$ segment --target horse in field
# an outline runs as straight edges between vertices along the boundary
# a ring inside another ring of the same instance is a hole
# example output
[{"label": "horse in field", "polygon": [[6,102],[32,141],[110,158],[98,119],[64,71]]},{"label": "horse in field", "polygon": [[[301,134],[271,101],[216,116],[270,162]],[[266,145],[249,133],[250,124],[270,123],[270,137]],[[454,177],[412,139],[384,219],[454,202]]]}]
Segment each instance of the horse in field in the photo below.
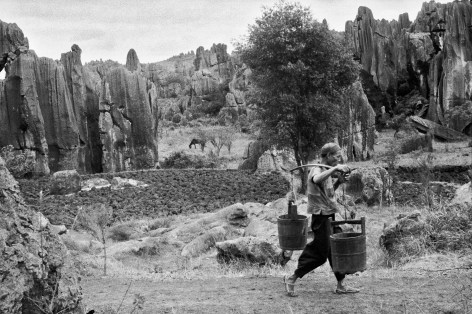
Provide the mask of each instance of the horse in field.
[{"label": "horse in field", "polygon": [[207,142],[201,139],[197,139],[193,138],[190,143],[189,145],[189,149],[193,148],[192,147],[192,144],[196,149],[196,145],[199,144],[202,151],[203,153],[206,143]]}]

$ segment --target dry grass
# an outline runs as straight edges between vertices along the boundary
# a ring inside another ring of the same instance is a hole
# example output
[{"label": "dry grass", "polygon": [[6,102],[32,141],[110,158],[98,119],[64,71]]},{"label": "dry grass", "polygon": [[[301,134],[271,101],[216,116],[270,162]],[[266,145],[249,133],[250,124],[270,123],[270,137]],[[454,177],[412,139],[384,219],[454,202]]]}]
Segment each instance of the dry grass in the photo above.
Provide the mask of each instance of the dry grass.
[{"label": "dry grass", "polygon": [[[131,253],[110,258],[108,262],[108,271],[111,276],[136,279],[143,278],[154,280],[192,279],[208,279],[222,277],[245,277],[272,276],[279,277],[292,272],[296,269],[297,261],[301,251],[295,251],[290,261],[284,267],[276,265],[264,266],[256,266],[241,262],[235,262],[228,264],[219,264],[216,260],[216,250],[213,249],[206,253],[194,258],[184,258],[178,254],[170,254],[170,249],[163,249],[159,252],[168,252],[169,254],[144,254],[138,255]],[[367,264],[368,270],[387,274],[391,271],[386,268],[386,257],[379,245],[379,238],[385,226],[393,222],[398,215],[410,212],[418,208],[406,207],[380,207],[361,207],[357,212],[357,217],[366,217]],[[80,260],[93,270],[100,271],[101,260],[95,255],[82,251]],[[440,254],[427,252],[426,256],[420,257],[416,254],[407,261],[414,262],[419,268],[422,263],[428,266],[428,257],[439,259]],[[451,265],[457,265],[459,261],[458,254],[448,253],[448,257],[442,260],[442,266]],[[313,276],[325,275],[330,277],[331,269],[327,263],[316,271]],[[180,224],[187,220],[186,217],[181,217],[178,222],[165,222],[166,226],[172,226],[176,223]],[[394,263],[394,268],[409,267],[404,263]],[[176,247],[175,252],[181,252]],[[151,221],[149,225],[156,223]],[[140,224],[145,223],[140,220]],[[422,211],[426,214],[427,210]]]}]

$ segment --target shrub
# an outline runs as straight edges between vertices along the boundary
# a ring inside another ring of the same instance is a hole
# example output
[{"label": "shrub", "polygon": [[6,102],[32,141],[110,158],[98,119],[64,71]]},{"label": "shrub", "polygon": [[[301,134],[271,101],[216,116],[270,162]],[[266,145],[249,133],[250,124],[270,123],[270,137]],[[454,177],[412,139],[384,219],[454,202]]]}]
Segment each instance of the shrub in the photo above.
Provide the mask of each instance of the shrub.
[{"label": "shrub", "polygon": [[101,242],[103,246],[104,256],[104,263],[103,267],[104,275],[106,276],[107,255],[106,248],[106,236],[107,230],[112,219],[113,213],[113,209],[109,206],[100,203],[96,203],[91,205],[85,206],[80,210],[77,216],[77,219],[80,227],[91,232],[93,236],[97,238]]},{"label": "shrub", "polygon": [[243,114],[239,116],[239,127],[241,132],[245,133],[249,133],[250,131],[250,126],[248,118],[246,114]]},{"label": "shrub", "polygon": [[181,151],[179,151],[171,154],[169,157],[165,158],[161,165],[162,168],[176,168],[181,169],[186,168],[190,168],[192,164],[192,160],[190,156],[185,153]]},{"label": "shrub", "polygon": [[196,169],[209,168],[216,168],[217,165],[211,160],[207,160],[207,158],[200,156],[191,156],[181,151],[177,152],[173,152],[167,159],[166,157],[164,161],[161,165],[162,168],[170,168],[181,169],[192,168]]},{"label": "shrub", "polygon": [[182,116],[180,124],[185,127],[187,126],[189,122],[188,123],[188,119],[184,116]]},{"label": "shrub", "polygon": [[[424,219],[415,226],[413,222],[404,225],[408,226],[406,230],[398,229],[396,238],[393,245],[389,246],[387,253],[387,265],[398,262],[402,263],[425,254],[433,252],[457,251],[472,250],[472,208],[462,205],[443,205],[437,206],[432,210],[425,211],[423,214]],[[380,237],[380,241],[381,245],[385,245],[384,238]]]},{"label": "shrub", "polygon": [[151,230],[155,230],[161,228],[168,228],[170,227],[173,220],[174,219],[172,219],[168,217],[163,217],[165,218],[157,218],[150,221],[148,225],[148,229]]},{"label": "shrub", "polygon": [[472,208],[464,205],[454,205],[452,206],[443,206],[434,211],[430,211],[426,216],[427,225],[429,226],[427,234],[427,245],[435,251],[456,251],[466,249],[472,249]]},{"label": "shrub", "polygon": [[174,110],[171,108],[167,108],[169,109],[165,112],[164,117],[165,120],[172,121],[172,120],[174,116]]},{"label": "shrub", "polygon": [[398,147],[398,145],[393,140],[388,143],[387,150],[385,154],[385,160],[387,164],[388,170],[392,171],[394,170],[399,158]]},{"label": "shrub", "polygon": [[32,173],[34,170],[35,162],[34,157],[32,153],[28,151],[16,151],[12,145],[8,145],[1,148],[0,151],[0,156],[4,159],[7,168],[10,172],[15,178],[19,178],[23,177],[28,174]]},{"label": "shrub", "polygon": [[423,135],[419,134],[415,134],[407,137],[401,141],[400,148],[400,153],[403,154],[409,153],[420,149],[423,149],[431,152],[432,150],[432,136],[429,134]]},{"label": "shrub", "polygon": [[212,128],[208,130],[206,136],[208,140],[213,146],[215,148],[215,152],[216,156],[219,156],[222,147],[225,146],[228,148],[228,151],[230,154],[232,145],[236,132],[233,128],[229,127],[225,127],[223,128]]},{"label": "shrub", "polygon": [[423,188],[423,195],[425,199],[426,203],[430,209],[433,207],[435,201],[434,198],[434,192],[432,191],[430,183],[434,180],[433,169],[434,156],[432,154],[428,154],[418,158],[417,160],[419,172],[420,180],[422,184]]},{"label": "shrub", "polygon": [[108,237],[113,240],[116,241],[126,241],[130,239],[132,234],[135,233],[136,226],[136,222],[124,222],[126,223],[121,223],[113,226],[109,228],[108,233]]},{"label": "shrub", "polygon": [[175,113],[177,114],[174,114],[172,118],[172,122],[177,123],[175,124],[179,124],[180,123],[182,119],[182,115],[179,113]]}]

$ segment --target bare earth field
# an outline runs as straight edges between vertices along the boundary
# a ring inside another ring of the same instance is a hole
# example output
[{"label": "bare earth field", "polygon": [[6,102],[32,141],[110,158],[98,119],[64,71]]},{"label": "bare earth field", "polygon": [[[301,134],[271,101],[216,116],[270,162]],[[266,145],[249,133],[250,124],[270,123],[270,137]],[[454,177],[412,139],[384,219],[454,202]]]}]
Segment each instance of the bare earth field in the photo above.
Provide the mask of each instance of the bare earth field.
[{"label": "bare earth field", "polygon": [[[431,253],[388,268],[384,266],[385,257],[378,244],[379,237],[385,224],[390,224],[399,213],[408,212],[418,208],[393,208],[361,208],[357,217],[367,217],[367,271],[346,277],[347,284],[360,288],[362,292],[352,295],[338,295],[333,293],[335,279],[327,263],[302,279],[296,287],[298,298],[287,297],[282,280],[283,275],[293,272],[300,252],[296,251],[286,266],[262,266],[222,265],[217,263],[215,249],[202,256],[189,261],[184,261],[176,257],[163,261],[154,256],[141,259],[135,257],[109,261],[107,277],[101,274],[101,256],[83,254],[82,260],[87,269],[82,278],[84,300],[88,310],[93,310],[97,313],[141,313],[439,313],[472,313],[472,252],[440,253]],[[177,129],[167,132],[160,142],[160,159],[168,157],[172,152],[182,150],[190,154],[206,154],[197,149],[188,149],[193,134],[191,129]],[[471,148],[465,143],[444,144],[435,142],[435,162],[472,164]],[[235,169],[244,154],[246,145],[250,140],[249,135],[239,135],[230,155],[224,148],[221,155],[226,160],[226,167]],[[380,153],[385,152],[387,144],[394,131],[380,132],[376,150]],[[414,163],[418,154],[412,153],[401,157],[399,163]],[[358,162],[357,166],[372,165],[380,161]]]},{"label": "bare earth field", "polygon": [[[394,270],[381,270],[377,271],[367,271],[360,275],[347,280],[354,285],[362,288],[360,293],[352,295],[333,295],[334,276],[327,274],[312,274],[301,280],[298,289],[299,296],[294,299],[285,295],[281,277],[254,277],[224,278],[196,280],[150,281],[145,279],[133,281],[127,294],[141,293],[146,299],[142,313],[459,313],[464,306],[461,299],[462,285],[467,283],[460,271],[433,272],[413,270],[408,271]],[[84,280],[85,300],[90,308],[102,309],[113,303],[117,309],[129,285],[129,280],[122,278],[90,278]],[[122,313],[128,313],[133,309],[132,296],[123,300]]]}]

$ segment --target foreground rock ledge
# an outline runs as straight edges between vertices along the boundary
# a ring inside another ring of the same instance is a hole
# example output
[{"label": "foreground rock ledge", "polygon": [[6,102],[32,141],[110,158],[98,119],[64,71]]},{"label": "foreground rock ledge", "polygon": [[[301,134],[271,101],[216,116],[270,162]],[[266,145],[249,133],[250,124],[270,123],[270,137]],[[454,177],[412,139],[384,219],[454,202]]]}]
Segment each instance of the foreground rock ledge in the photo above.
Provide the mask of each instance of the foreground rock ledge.
[{"label": "foreground rock ledge", "polygon": [[49,313],[84,313],[81,288],[79,284],[79,279],[75,273],[67,250],[59,238],[51,231],[49,222],[42,214],[34,211],[27,207],[19,193],[18,184],[6,168],[4,160],[0,157],[0,274],[2,278],[0,286],[0,313],[26,313],[30,314]]}]

